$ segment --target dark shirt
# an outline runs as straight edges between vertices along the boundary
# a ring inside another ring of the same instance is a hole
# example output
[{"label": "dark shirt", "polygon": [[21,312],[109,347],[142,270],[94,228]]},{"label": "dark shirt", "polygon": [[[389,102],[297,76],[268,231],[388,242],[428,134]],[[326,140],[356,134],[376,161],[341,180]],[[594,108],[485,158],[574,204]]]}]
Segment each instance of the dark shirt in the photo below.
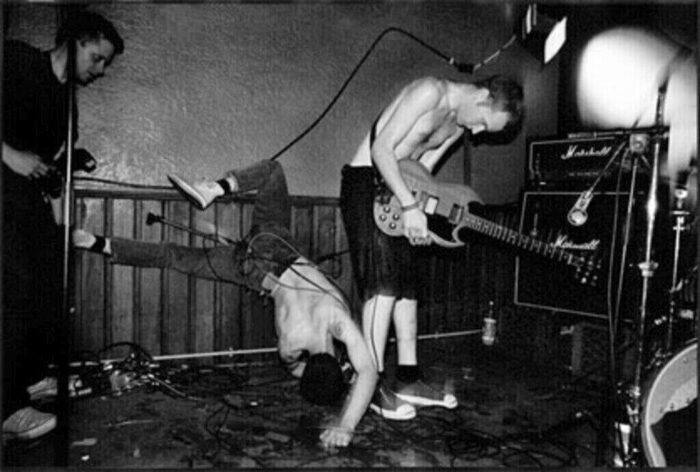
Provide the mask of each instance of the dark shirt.
[{"label": "dark shirt", "polygon": [[[37,153],[46,163],[50,162],[65,141],[67,133],[67,86],[59,82],[53,72],[49,52],[43,52],[23,42],[10,40],[5,42],[3,70],[3,141],[15,149]],[[76,130],[73,137],[77,137]]]},{"label": "dark shirt", "polygon": [[[26,311],[37,305],[55,303],[55,293],[60,282],[61,254],[60,231],[55,222],[50,204],[44,198],[42,185],[16,173],[3,163],[2,181],[3,211],[3,305],[5,309]],[[59,82],[53,73],[49,54],[19,41],[5,41],[4,46],[3,73],[3,142],[17,150],[33,152],[49,163],[66,140],[68,116],[66,95],[67,87]]]}]

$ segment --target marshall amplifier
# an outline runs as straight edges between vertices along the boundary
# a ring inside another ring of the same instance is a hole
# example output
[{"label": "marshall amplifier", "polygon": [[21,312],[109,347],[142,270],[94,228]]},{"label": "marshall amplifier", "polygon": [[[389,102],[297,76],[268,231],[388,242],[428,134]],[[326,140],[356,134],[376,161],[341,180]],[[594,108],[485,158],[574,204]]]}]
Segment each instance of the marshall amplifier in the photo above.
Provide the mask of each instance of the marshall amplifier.
[{"label": "marshall amplifier", "polygon": [[[585,281],[575,269],[559,260],[550,261],[541,257],[530,257],[526,254],[516,257],[514,301],[516,305],[606,319],[609,311],[609,302],[614,301],[621,262],[623,223],[629,198],[629,193],[595,192],[588,208],[588,217],[584,224],[574,227],[568,222],[567,214],[580,196],[580,192],[560,192],[525,192],[522,200],[520,232],[573,254],[584,257],[593,263],[597,279],[593,284],[590,276]],[[625,271],[623,319],[632,316],[634,311],[630,305],[638,301],[639,271],[635,266]],[[639,261],[638,247],[643,233],[637,226],[644,221],[643,205],[637,204],[634,211],[632,236],[630,240],[627,264]],[[635,200],[643,202],[643,197],[639,194]],[[614,270],[609,271],[611,263]]]},{"label": "marshall amplifier", "polygon": [[627,138],[619,136],[599,136],[581,138],[533,140],[529,142],[528,151],[528,171],[529,187],[547,190],[576,190],[585,188],[601,176],[601,188],[611,188],[609,183],[614,180],[618,170],[623,165],[623,171],[629,172],[630,164],[622,159],[624,152],[620,152],[614,162],[608,164]]}]

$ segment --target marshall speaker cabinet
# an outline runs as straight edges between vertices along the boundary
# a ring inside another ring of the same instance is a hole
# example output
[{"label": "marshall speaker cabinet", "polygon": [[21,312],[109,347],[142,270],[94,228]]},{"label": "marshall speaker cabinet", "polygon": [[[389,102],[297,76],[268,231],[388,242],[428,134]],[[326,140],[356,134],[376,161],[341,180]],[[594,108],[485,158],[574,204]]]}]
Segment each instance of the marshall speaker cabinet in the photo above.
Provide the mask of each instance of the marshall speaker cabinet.
[{"label": "marshall speaker cabinet", "polygon": [[[622,235],[629,194],[625,193],[597,192],[593,194],[587,208],[587,217],[583,224],[572,225],[567,215],[580,197],[581,192],[524,192],[520,221],[520,232],[533,238],[550,244],[562,252],[564,257],[557,253],[553,258],[519,255],[516,260],[515,293],[515,304],[525,306],[601,318],[609,316],[609,302],[614,304],[622,253]],[[623,293],[626,300],[636,300],[636,288],[638,279],[634,271],[623,278]],[[628,262],[637,262],[638,253],[632,250],[627,252]],[[643,239],[643,235],[630,230],[630,238]],[[642,207],[641,203],[637,201],[636,208]],[[640,222],[638,214],[633,220]],[[630,248],[636,247],[632,240]],[[638,208],[631,213],[639,213]]]}]

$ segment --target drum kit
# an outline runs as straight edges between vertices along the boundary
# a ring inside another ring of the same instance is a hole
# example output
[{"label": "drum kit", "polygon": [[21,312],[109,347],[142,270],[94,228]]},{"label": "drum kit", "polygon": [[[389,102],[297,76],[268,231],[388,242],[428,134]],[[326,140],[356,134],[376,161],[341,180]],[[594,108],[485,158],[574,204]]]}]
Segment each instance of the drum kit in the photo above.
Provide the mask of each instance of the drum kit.
[{"label": "drum kit", "polygon": [[[692,232],[691,212],[687,210],[687,187],[679,186],[674,190],[670,213],[672,222],[673,248],[672,263],[663,262],[666,267],[671,269],[667,313],[649,315],[650,281],[659,264],[652,260],[652,238],[659,206],[656,200],[658,192],[658,158],[664,138],[664,132],[651,133],[652,153],[651,175],[646,205],[647,221],[644,259],[638,266],[641,272],[641,299],[635,323],[634,365],[632,378],[625,384],[615,385],[617,400],[616,421],[611,425],[614,432],[613,461],[615,466],[624,467],[690,465],[697,466],[697,340],[696,336],[697,288],[697,264],[689,270],[681,267],[690,253],[695,258],[695,247],[684,247],[683,233]],[[691,246],[697,244],[691,239]]]}]

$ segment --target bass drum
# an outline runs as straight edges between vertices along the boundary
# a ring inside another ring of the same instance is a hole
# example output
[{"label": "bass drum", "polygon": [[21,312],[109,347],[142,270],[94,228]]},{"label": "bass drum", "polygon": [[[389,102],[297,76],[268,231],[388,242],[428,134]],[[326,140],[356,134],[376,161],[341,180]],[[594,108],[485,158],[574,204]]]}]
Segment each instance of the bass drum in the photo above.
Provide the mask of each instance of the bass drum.
[{"label": "bass drum", "polygon": [[664,467],[678,460],[693,463],[684,465],[695,465],[697,456],[697,340],[693,340],[679,351],[656,372],[645,390],[642,421],[642,444],[649,467]]}]

